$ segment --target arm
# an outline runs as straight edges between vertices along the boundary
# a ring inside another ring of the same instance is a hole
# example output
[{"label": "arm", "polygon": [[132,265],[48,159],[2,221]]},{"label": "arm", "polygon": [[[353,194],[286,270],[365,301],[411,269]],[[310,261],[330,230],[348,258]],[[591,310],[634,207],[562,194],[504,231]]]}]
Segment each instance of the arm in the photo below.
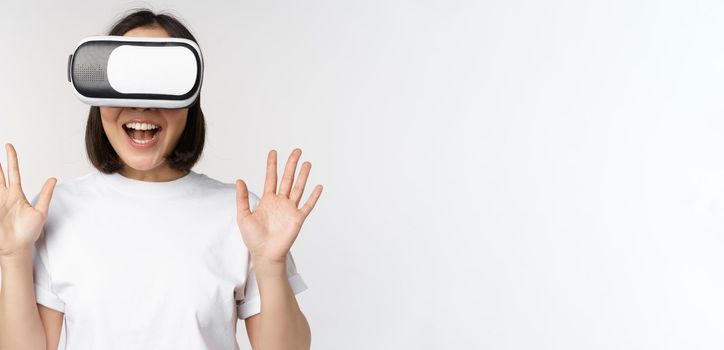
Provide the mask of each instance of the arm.
[{"label": "arm", "polygon": [[63,313],[40,304],[37,303],[41,320],[45,329],[46,337],[47,350],[57,350],[61,335],[61,332],[64,319],[64,313]]},{"label": "arm", "polygon": [[7,350],[32,350],[45,350],[47,346],[45,333],[36,302],[33,279],[32,252],[25,250],[17,255],[0,257],[0,268],[2,272],[2,287],[0,291],[0,349]]},{"label": "arm", "polygon": [[[43,313],[41,318],[36,300],[33,272],[33,247],[41,232],[47,216],[53,189],[57,181],[54,177],[47,180],[34,206],[29,202],[22,191],[18,161],[14,147],[10,144],[5,144],[8,158],[8,182],[0,165],[0,267],[2,287],[0,291],[0,350],[46,350],[48,344],[43,323],[46,320],[56,319],[56,323],[48,322],[47,326],[51,327],[57,324],[58,315]],[[53,330],[50,334],[54,334],[57,330]]]},{"label": "arm", "polygon": [[256,274],[261,300],[261,313],[248,318],[245,321],[248,336],[253,349],[310,349],[311,339],[310,329],[307,320],[300,310],[286,273],[286,263],[267,263],[255,261]]},{"label": "arm", "polygon": [[287,275],[287,257],[303,223],[314,207],[322,192],[322,185],[317,185],[305,204],[299,209],[299,205],[311,166],[311,162],[303,162],[298,178],[292,190],[295,169],[302,151],[297,148],[292,152],[286,166],[280,187],[277,194],[276,150],[270,150],[267,160],[267,173],[264,189],[264,194],[252,213],[249,204],[249,194],[246,184],[243,180],[236,180],[237,198],[237,222],[244,244],[248,247],[255,270],[261,302],[261,313],[245,323],[253,349],[272,350],[310,349],[311,337],[308,322],[299,309]]}]

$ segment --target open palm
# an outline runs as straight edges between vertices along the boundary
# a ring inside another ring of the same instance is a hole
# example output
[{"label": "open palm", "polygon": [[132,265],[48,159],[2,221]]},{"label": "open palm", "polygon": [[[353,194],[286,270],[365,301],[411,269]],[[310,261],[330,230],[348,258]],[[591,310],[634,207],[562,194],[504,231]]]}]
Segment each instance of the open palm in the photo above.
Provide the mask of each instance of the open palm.
[{"label": "open palm", "polygon": [[8,179],[7,183],[0,164],[0,256],[8,256],[30,249],[39,236],[46,219],[53,190],[58,179],[50,178],[45,183],[34,208],[26,197],[21,187],[20,173],[16,151],[10,143],[5,146],[8,158]]},{"label": "open palm", "polygon": [[294,183],[294,175],[298,161],[301,155],[301,149],[296,148],[292,152],[286,164],[280,187],[277,193],[277,155],[275,150],[271,150],[268,154],[264,192],[259,203],[254,212],[250,212],[247,184],[242,180],[236,180],[237,204],[237,222],[243,240],[253,257],[276,262],[284,262],[293,243],[296,239],[306,218],[310,214],[322,192],[322,185],[317,185],[304,205],[299,209],[299,205],[312,164],[308,162],[303,163],[296,183]]}]

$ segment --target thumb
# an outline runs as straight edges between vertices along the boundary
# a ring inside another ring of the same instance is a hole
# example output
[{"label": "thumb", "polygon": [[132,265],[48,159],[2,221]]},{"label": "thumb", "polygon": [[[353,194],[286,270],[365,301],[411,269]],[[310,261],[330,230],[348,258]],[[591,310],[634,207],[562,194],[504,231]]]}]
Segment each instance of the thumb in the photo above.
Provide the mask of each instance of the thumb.
[{"label": "thumb", "polygon": [[242,218],[252,214],[250,210],[249,203],[249,195],[247,187],[244,181],[240,179],[236,181],[236,190],[237,196],[236,194],[237,204],[237,217]]},{"label": "thumb", "polygon": [[57,178],[51,177],[45,183],[42,188],[41,192],[40,192],[38,201],[35,206],[35,209],[41,212],[47,217],[48,213],[48,210],[54,188],[57,182]]}]

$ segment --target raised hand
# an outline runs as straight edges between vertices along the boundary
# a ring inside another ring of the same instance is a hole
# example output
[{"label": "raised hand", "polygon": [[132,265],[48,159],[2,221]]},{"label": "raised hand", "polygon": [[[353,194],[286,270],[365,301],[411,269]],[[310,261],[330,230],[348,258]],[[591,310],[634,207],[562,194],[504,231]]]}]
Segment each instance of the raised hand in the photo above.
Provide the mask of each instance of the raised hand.
[{"label": "raised hand", "polygon": [[48,210],[54,187],[57,182],[56,178],[48,178],[43,187],[34,208],[28,200],[22,190],[17,155],[14,148],[11,144],[5,144],[8,161],[8,179],[7,183],[0,164],[0,258],[10,257],[32,251],[32,246],[39,236],[48,214]]},{"label": "raised hand", "polygon": [[298,208],[311,167],[311,162],[303,162],[296,184],[294,181],[294,175],[297,164],[302,152],[300,148],[295,148],[291,154],[286,164],[279,190],[277,192],[277,154],[275,150],[271,150],[268,155],[264,192],[258,205],[253,214],[250,210],[247,185],[243,180],[236,180],[237,204],[237,223],[242,235],[242,239],[248,248],[253,258],[260,259],[270,262],[285,262],[286,256],[299,233],[303,223],[314,207],[322,191],[322,185],[317,185],[304,205]]}]

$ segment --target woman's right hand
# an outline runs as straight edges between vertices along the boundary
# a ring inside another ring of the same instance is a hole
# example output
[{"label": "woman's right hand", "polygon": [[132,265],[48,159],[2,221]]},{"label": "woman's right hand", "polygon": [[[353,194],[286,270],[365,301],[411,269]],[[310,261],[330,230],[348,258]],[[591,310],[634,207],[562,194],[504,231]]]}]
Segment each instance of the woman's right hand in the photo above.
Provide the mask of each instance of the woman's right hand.
[{"label": "woman's right hand", "polygon": [[54,187],[58,179],[50,178],[44,184],[34,208],[26,198],[21,187],[21,183],[17,155],[13,146],[8,143],[5,147],[8,160],[8,179],[7,183],[0,163],[0,258],[12,257],[23,253],[32,252],[32,246],[39,237],[47,217],[48,210]]}]

